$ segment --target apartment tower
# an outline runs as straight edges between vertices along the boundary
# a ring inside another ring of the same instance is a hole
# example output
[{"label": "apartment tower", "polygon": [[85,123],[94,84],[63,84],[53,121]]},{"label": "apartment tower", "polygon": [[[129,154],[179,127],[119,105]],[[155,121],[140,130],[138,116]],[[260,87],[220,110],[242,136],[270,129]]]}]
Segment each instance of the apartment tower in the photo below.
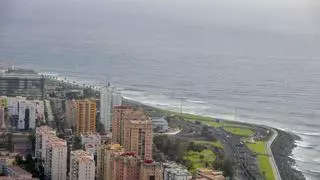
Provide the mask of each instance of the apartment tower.
[{"label": "apartment tower", "polygon": [[75,151],[71,151],[70,160],[70,169],[69,180],[95,180],[95,163],[94,158],[92,154],[86,151],[81,150],[77,150]]},{"label": "apartment tower", "polygon": [[123,153],[124,151],[121,145],[119,144],[105,144],[101,146],[102,147],[98,150],[97,167],[97,180],[111,180],[112,178],[112,173],[113,161],[113,157]]},{"label": "apartment tower", "polygon": [[93,100],[86,99],[84,100],[77,100],[77,112],[76,131],[76,135],[84,135],[94,133],[96,132],[96,102]]},{"label": "apartment tower", "polygon": [[105,130],[106,132],[110,132],[112,129],[113,111],[113,106],[117,106],[122,105],[122,97],[120,93],[116,90],[108,86],[108,87],[103,88],[100,93],[100,120],[104,125]]},{"label": "apartment tower", "polygon": [[71,128],[76,126],[77,114],[77,104],[76,100],[66,100],[65,103],[65,124],[66,128]]},{"label": "apartment tower", "polygon": [[57,135],[56,134],[56,133],[51,127],[47,126],[36,127],[35,138],[35,158],[39,159],[40,160],[44,160],[44,159],[46,156],[46,151],[47,143],[49,143],[49,137]]},{"label": "apartment tower", "polygon": [[[137,119],[136,119],[124,121],[124,149],[127,151],[132,151],[136,152],[139,157],[143,159],[151,160],[152,158],[152,121],[144,115],[137,116]],[[136,112],[134,113],[138,113],[140,112]]]},{"label": "apartment tower", "polygon": [[66,180],[67,164],[67,145],[66,141],[55,136],[51,136],[48,138],[48,142],[46,145],[46,154],[44,166],[44,170],[46,178],[46,179],[55,180]]},{"label": "apartment tower", "polygon": [[113,115],[114,113],[112,124],[112,143],[117,144],[123,145],[123,138],[124,122],[129,116],[133,110],[132,108],[126,105],[122,105],[120,106],[114,106],[113,109]]}]

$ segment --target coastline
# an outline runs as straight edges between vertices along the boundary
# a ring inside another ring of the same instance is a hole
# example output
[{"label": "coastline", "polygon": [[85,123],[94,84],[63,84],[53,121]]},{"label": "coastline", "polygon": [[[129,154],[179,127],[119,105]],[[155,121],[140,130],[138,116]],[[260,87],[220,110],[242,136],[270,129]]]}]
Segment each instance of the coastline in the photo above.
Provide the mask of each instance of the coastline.
[{"label": "coastline", "polygon": [[271,149],[281,176],[283,180],[290,180],[294,179],[299,180],[305,179],[305,178],[302,172],[297,170],[293,167],[296,163],[295,160],[290,157],[294,148],[296,147],[295,142],[301,139],[300,137],[294,134],[277,129],[275,129],[278,133],[277,137],[271,145]]},{"label": "coastline", "polygon": [[[293,167],[295,164],[295,160],[290,157],[294,148],[296,147],[295,142],[301,139],[300,137],[294,134],[280,130],[279,129],[263,125],[245,123],[243,122],[239,122],[228,120],[220,120],[222,121],[233,124],[251,126],[249,127],[265,128],[277,134],[276,135],[273,140],[269,143],[268,142],[269,147],[265,147],[270,150],[273,156],[270,159],[270,164],[274,163],[277,169],[273,169],[275,178],[279,176],[283,180],[293,180],[291,179],[300,180],[304,180],[305,178],[302,172],[297,170]],[[125,99],[126,103],[138,109],[149,112],[153,112],[155,116],[159,116],[167,114],[169,112],[176,115],[176,112],[172,111],[165,110],[160,108],[151,106],[132,100]],[[198,117],[202,117],[204,116],[198,115],[194,115]]]},{"label": "coastline", "polygon": [[[298,179],[305,179],[303,173],[293,168],[294,163],[295,165],[295,160],[290,157],[293,150],[296,146],[294,141],[300,140],[300,137],[294,134],[283,131],[275,128],[262,125],[245,123],[244,122],[240,122],[229,120],[221,119],[221,121],[232,124],[239,125],[243,125],[255,128],[263,128],[267,129],[271,131],[276,131],[277,135],[271,143],[266,148],[271,150],[273,157],[270,158],[270,164],[275,163],[276,169],[273,168],[274,175],[280,174],[281,178],[285,180]],[[144,104],[140,102],[134,100],[124,99],[125,103],[130,105],[135,108],[148,112],[152,112],[152,116],[161,116],[171,114],[177,114],[177,112],[172,111]],[[62,80],[55,77],[57,76],[51,76],[49,75],[44,77],[51,81],[56,81],[61,82],[67,86],[83,89],[88,88],[97,93],[99,92],[99,88],[91,86],[86,86],[73,82],[72,83],[66,80]],[[193,116],[201,118],[206,116],[197,115]]]}]

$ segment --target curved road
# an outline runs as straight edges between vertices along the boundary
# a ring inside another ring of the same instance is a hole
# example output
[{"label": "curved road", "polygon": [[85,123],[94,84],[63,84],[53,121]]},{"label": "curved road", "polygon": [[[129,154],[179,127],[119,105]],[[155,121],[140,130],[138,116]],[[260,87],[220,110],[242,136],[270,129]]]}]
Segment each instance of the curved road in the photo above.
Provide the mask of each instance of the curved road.
[{"label": "curved road", "polygon": [[271,128],[267,128],[272,131],[272,136],[268,141],[266,145],[267,151],[269,156],[269,160],[272,167],[273,172],[275,179],[280,180],[281,180],[281,177],[276,164],[273,154],[271,150],[271,146],[275,139],[278,135],[278,132],[275,130]]}]

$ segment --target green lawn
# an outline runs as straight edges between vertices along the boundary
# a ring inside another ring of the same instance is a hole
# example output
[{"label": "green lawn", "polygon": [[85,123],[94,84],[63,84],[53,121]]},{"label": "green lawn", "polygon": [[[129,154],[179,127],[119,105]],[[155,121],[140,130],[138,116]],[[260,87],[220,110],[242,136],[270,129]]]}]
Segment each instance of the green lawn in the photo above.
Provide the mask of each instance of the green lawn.
[{"label": "green lawn", "polygon": [[254,134],[254,130],[253,132],[251,129],[244,127],[237,127],[225,126],[224,128],[226,131],[238,136],[244,137],[248,137]]},{"label": "green lawn", "polygon": [[[193,122],[198,121],[209,126],[216,127],[224,127],[225,130],[239,136],[248,137],[255,133],[245,125],[236,124],[232,124],[232,122],[220,121],[222,122],[216,122],[214,118],[211,117],[201,116],[191,114],[183,113],[182,116],[184,120]],[[269,159],[267,155],[266,146],[266,141],[261,141],[251,144],[250,142],[245,144],[254,152],[259,154],[257,157],[259,165],[260,173],[265,172],[266,180],[275,180],[272,169]],[[197,168],[205,166],[205,162],[211,163],[214,161],[215,157],[214,153],[209,150],[205,150],[201,152],[202,153],[190,151],[183,157],[192,161],[192,167],[191,171],[195,171]],[[194,141],[197,143],[209,143],[217,147],[221,146],[220,142],[198,141]],[[161,110],[167,114],[176,115],[180,115],[180,113],[170,111],[166,110]],[[205,157],[202,162],[200,158],[200,153]]]},{"label": "green lawn", "polygon": [[216,157],[214,153],[210,150],[207,149],[200,152],[190,151],[188,151],[184,157],[184,159],[187,159],[191,161],[192,163],[192,168],[190,170],[191,172],[195,172],[197,168],[205,167],[206,166],[206,162],[210,167],[214,161]]},{"label": "green lawn", "polygon": [[246,144],[250,150],[251,149],[254,152],[261,154],[267,155],[265,154],[267,154],[266,145],[267,142],[265,141],[258,141],[254,143],[246,143]]},{"label": "green lawn", "polygon": [[259,168],[261,173],[265,172],[266,180],[275,180],[271,164],[270,165],[269,157],[267,153],[266,146],[267,141],[259,141],[255,143],[246,143],[246,144],[250,150],[251,149],[254,153],[255,152],[259,154],[257,157],[259,165]]},{"label": "green lawn", "polygon": [[266,180],[275,180],[275,177],[274,177],[272,168],[269,161],[269,157],[264,155],[258,155],[258,159],[260,171],[263,175],[263,172],[265,172]]},{"label": "green lawn", "polygon": [[223,148],[222,144],[218,141],[193,141],[194,143],[203,144],[209,144],[213,146],[218,148],[223,149]]}]

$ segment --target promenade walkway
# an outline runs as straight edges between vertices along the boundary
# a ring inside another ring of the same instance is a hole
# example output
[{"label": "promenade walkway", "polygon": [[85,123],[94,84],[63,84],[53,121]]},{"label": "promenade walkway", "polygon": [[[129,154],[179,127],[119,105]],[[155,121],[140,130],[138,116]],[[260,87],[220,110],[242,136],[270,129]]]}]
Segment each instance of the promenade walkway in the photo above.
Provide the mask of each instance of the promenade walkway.
[{"label": "promenade walkway", "polygon": [[278,132],[275,130],[270,128],[270,129],[272,132],[272,136],[268,141],[266,145],[267,151],[269,156],[269,160],[272,167],[273,173],[276,180],[281,180],[281,177],[276,164],[273,154],[271,150],[271,146],[274,141],[278,135]]}]

